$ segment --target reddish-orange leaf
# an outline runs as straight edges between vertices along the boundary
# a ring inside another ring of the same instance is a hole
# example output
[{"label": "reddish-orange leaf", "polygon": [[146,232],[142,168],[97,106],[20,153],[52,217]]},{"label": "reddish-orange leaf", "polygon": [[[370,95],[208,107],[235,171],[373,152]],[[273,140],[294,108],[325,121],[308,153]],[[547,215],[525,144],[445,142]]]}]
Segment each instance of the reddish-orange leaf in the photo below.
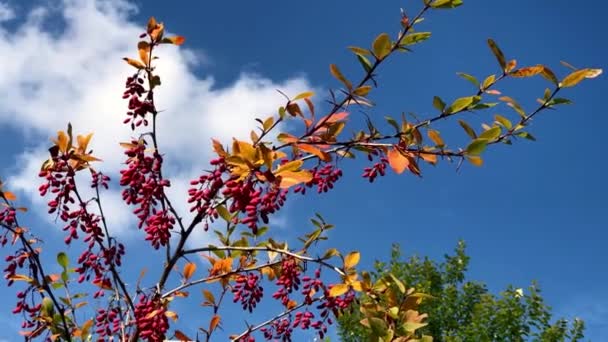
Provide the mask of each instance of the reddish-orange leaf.
[{"label": "reddish-orange leaf", "polygon": [[210,321],[209,328],[209,333],[211,333],[217,327],[220,322],[221,317],[218,315],[214,315]]},{"label": "reddish-orange leaf", "polygon": [[297,306],[297,302],[294,300],[289,300],[286,306],[287,309],[290,310],[296,307]]},{"label": "reddish-orange leaf", "polygon": [[196,264],[192,262],[188,262],[184,267],[183,271],[183,275],[186,280],[190,279],[193,274],[196,270]]},{"label": "reddish-orange leaf", "polygon": [[395,173],[399,174],[403,173],[408,166],[409,164],[409,160],[400,152],[396,149],[394,148],[387,153],[387,157],[389,162],[389,164],[394,171]]}]

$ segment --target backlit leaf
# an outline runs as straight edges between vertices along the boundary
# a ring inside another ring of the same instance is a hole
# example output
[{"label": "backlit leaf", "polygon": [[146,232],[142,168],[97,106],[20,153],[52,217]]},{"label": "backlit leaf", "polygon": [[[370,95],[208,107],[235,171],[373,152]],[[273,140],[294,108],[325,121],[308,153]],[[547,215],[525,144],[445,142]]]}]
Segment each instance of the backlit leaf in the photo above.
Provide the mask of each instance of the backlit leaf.
[{"label": "backlit leaf", "polygon": [[285,189],[290,187],[301,183],[305,183],[311,181],[313,177],[309,171],[304,170],[296,172],[290,171],[284,172],[279,176],[281,177],[280,188]]},{"label": "backlit leaf", "polygon": [[410,34],[409,34],[404,37],[401,42],[402,45],[411,45],[419,43],[426,40],[431,37],[431,32],[418,32]]},{"label": "backlit leaf", "polygon": [[195,263],[191,262],[189,262],[185,264],[183,271],[183,275],[186,281],[191,278],[194,273],[195,272],[197,267]]},{"label": "backlit leaf", "polygon": [[175,330],[174,334],[174,338],[178,339],[180,341],[193,341],[192,339],[179,330]]},{"label": "backlit leaf", "polygon": [[487,145],[487,141],[488,140],[479,138],[474,140],[467,146],[466,150],[467,154],[475,156],[481,154],[485,149]]},{"label": "backlit leaf", "polygon": [[330,64],[330,73],[337,79],[345,85],[349,90],[353,88],[351,82],[346,79],[339,69],[336,64]]},{"label": "backlit leaf", "polygon": [[356,252],[352,252],[345,256],[344,261],[344,269],[348,269],[352,268],[358,264],[360,260],[360,253],[355,251]]},{"label": "backlit leaf", "polygon": [[215,330],[218,325],[220,322],[221,317],[220,316],[216,314],[217,315],[214,315],[210,321],[209,327],[209,331],[210,333],[214,330]]},{"label": "backlit leaf", "polygon": [[304,92],[299,94],[295,97],[294,97],[293,101],[297,101],[298,100],[313,97],[315,93],[311,91],[307,91],[309,92]]},{"label": "backlit leaf", "polygon": [[483,160],[481,157],[477,156],[467,156],[466,159],[472,164],[476,166],[482,166],[483,162]]},{"label": "backlit leaf", "polygon": [[570,74],[564,78],[560,84],[561,87],[571,87],[576,85],[586,78],[594,78],[602,74],[603,70],[601,69],[592,69],[586,68],[588,69],[583,69],[575,71]]},{"label": "backlit leaf", "polygon": [[499,126],[495,126],[491,128],[487,130],[486,130],[479,135],[479,138],[483,139],[492,140],[493,140],[499,137],[502,131],[500,127]]},{"label": "backlit leaf", "polygon": [[62,252],[61,252],[57,254],[57,261],[58,263],[63,269],[67,269],[69,261],[67,256],[66,253]]},{"label": "backlit leaf", "polygon": [[170,37],[166,37],[161,40],[160,43],[165,43],[177,45],[182,45],[185,41],[185,37],[181,36],[174,36]]},{"label": "backlit leaf", "polygon": [[469,74],[461,72],[458,72],[457,75],[461,77],[470,82],[477,87],[480,85],[478,80],[473,76]]},{"label": "backlit leaf", "polygon": [[387,153],[387,158],[391,167],[395,173],[400,174],[404,172],[407,168],[409,164],[409,159],[396,149],[394,148]]},{"label": "backlit leaf", "polygon": [[14,201],[18,198],[12,192],[8,191],[7,191],[2,192],[2,193],[6,199],[6,200],[10,201]]},{"label": "backlit leaf", "polygon": [[439,97],[438,96],[434,96],[433,101],[433,106],[440,111],[443,112],[443,109],[444,111],[446,105],[444,101]]},{"label": "backlit leaf", "polygon": [[138,50],[140,58],[141,61],[147,66],[149,66],[150,50],[150,44],[144,41],[140,41],[138,44]]},{"label": "backlit leaf", "polygon": [[329,292],[329,296],[331,297],[335,297],[340,296],[344,294],[348,291],[349,288],[348,285],[344,284],[337,284],[333,286],[332,287]]},{"label": "backlit leaf", "polygon": [[215,298],[212,292],[206,289],[203,289],[202,291],[205,299],[212,304],[215,304]]},{"label": "backlit leaf", "polygon": [[138,60],[125,57],[125,58],[122,59],[124,60],[130,65],[138,69],[142,69],[145,68],[145,64]]},{"label": "backlit leaf", "polygon": [[434,130],[428,130],[427,134],[431,140],[435,143],[436,146],[444,146],[445,144],[438,131]]},{"label": "backlit leaf", "polygon": [[386,33],[382,33],[375,39],[372,46],[373,46],[373,50],[374,54],[377,59],[381,60],[389,54],[391,50],[391,40],[388,34]]},{"label": "backlit leaf", "polygon": [[465,109],[471,105],[479,101],[479,97],[477,96],[471,96],[467,97],[464,97],[456,99],[445,111],[446,114],[451,114],[459,112]]}]

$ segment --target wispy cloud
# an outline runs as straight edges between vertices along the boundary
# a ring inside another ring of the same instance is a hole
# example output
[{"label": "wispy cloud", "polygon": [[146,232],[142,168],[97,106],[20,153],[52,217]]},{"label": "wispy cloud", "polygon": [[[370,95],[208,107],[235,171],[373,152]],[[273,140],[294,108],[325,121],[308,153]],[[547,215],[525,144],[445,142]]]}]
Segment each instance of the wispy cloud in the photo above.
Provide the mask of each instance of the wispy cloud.
[{"label": "wispy cloud", "polygon": [[[134,134],[122,122],[127,105],[121,96],[124,79],[134,71],[121,60],[122,56],[136,56],[135,44],[143,23],[134,23],[129,16],[137,9],[126,1],[116,0],[78,1],[64,0],[58,8],[38,8],[30,10],[23,22],[10,30],[2,21],[12,18],[14,10],[0,2],[0,79],[0,92],[4,95],[0,105],[0,123],[11,125],[24,135],[31,136],[45,143],[30,145],[17,159],[19,167],[16,174],[9,180],[13,186],[27,194],[36,202],[39,181],[36,177],[40,164],[47,156],[48,138],[71,122],[76,132],[94,132],[92,146],[96,155],[105,161],[97,167],[117,178],[123,158],[122,151],[116,142],[129,140]],[[167,156],[168,174],[172,179],[173,186],[171,192],[177,205],[185,209],[187,182],[201,171],[210,157],[209,141],[212,136],[227,141],[233,136],[246,136],[254,126],[254,118],[273,113],[283,100],[275,89],[280,89],[288,94],[295,94],[311,88],[305,78],[297,77],[277,82],[259,75],[243,74],[233,83],[221,88],[216,87],[212,76],[200,77],[195,72],[204,61],[201,53],[182,47],[169,46],[159,50],[160,59],[158,69],[163,84],[157,92],[157,106],[164,111],[159,116],[159,140],[163,151]],[[110,209],[110,224],[116,233],[121,233],[129,224],[130,213],[119,202],[119,190],[114,189],[105,197]],[[59,17],[61,21],[61,30],[52,34],[47,30],[50,21],[56,22]]]}]

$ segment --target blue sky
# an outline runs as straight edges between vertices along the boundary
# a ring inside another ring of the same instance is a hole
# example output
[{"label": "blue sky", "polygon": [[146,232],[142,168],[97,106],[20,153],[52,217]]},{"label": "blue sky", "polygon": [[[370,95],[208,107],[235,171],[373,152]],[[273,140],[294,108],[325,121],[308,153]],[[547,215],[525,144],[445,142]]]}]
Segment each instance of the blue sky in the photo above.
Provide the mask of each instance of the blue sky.
[{"label": "blue sky", "polygon": [[[378,33],[397,31],[400,7],[417,11],[421,1],[336,1],[301,3],[284,1],[236,2],[100,1],[63,1],[0,1],[0,90],[4,95],[0,105],[0,175],[10,180],[28,206],[41,205],[34,193],[38,182],[33,175],[44,155],[47,138],[71,120],[77,131],[96,131],[93,143],[110,171],[118,170],[122,159],[112,143],[128,139],[130,132],[119,125],[125,108],[120,98],[123,82],[130,71],[119,58],[133,54],[138,33],[151,14],[164,21],[169,30],[187,37],[187,42],[181,49],[167,48],[162,52],[159,70],[164,79],[158,100],[170,115],[159,138],[168,153],[201,149],[197,154],[170,158],[169,172],[175,177],[174,193],[178,195],[209,158],[208,138],[216,136],[224,140],[248,133],[255,117],[273,113],[282,100],[275,88],[293,94],[314,88],[320,106],[329,89],[339,86],[329,75],[328,65],[336,62],[347,75],[360,75],[359,66],[345,46],[369,44]],[[530,127],[537,142],[520,141],[511,146],[498,146],[486,151],[481,169],[466,165],[457,172],[454,164],[441,163],[436,167],[424,167],[422,180],[411,175],[389,175],[371,186],[361,177],[363,162],[342,162],[346,175],[331,194],[293,199],[275,221],[277,235],[287,238],[305,230],[308,219],[318,211],[337,226],[329,240],[342,250],[361,250],[364,266],[370,266],[375,258],[387,258],[391,243],[399,242],[406,254],[415,253],[437,258],[452,250],[458,239],[466,239],[472,259],[469,278],[486,281],[495,292],[510,284],[523,288],[538,279],[546,299],[557,315],[585,318],[589,340],[608,340],[608,296],[605,292],[608,232],[607,165],[604,156],[606,118],[603,101],[608,85],[604,75],[562,93],[576,104],[540,114]],[[454,73],[466,72],[482,78],[499,70],[485,42],[492,36],[509,58],[516,58],[520,65],[546,64],[563,77],[569,71],[558,63],[563,59],[578,67],[606,68],[608,52],[602,30],[606,5],[599,0],[581,1],[512,0],[508,2],[469,0],[457,10],[432,12],[418,29],[432,31],[433,38],[416,48],[414,54],[402,55],[383,66],[378,79],[380,86],[371,96],[378,106],[368,112],[373,119],[412,111],[423,118],[431,114],[434,94],[448,100],[473,94],[472,86]],[[530,109],[549,83],[542,78],[507,82],[498,88]],[[133,230],[129,214],[113,204],[115,233],[135,243],[138,233]],[[14,317],[0,315],[0,338],[16,339]],[[464,134],[454,121],[440,124],[444,137],[463,142]],[[465,116],[477,124],[498,113],[514,118],[514,113],[504,105],[486,113]],[[61,233],[50,228],[44,232],[50,251],[59,248]],[[33,210],[26,223],[31,226],[50,227],[52,222]],[[2,291],[0,309],[7,313],[12,291]],[[106,202],[115,204],[119,195],[115,191]],[[144,261],[139,259],[129,266],[135,271]],[[145,250],[133,246],[132,254]]]}]

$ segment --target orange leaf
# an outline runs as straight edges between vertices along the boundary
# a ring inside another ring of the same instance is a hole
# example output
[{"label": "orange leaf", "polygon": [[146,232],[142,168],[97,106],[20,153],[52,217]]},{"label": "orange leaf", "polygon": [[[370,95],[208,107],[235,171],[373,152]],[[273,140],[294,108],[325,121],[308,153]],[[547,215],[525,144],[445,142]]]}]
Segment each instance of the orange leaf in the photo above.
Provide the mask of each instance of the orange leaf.
[{"label": "orange leaf", "polygon": [[171,311],[166,311],[165,314],[166,317],[172,319],[173,321],[177,321],[178,317],[178,316],[175,312]]},{"label": "orange leaf", "polygon": [[209,333],[211,333],[217,327],[220,322],[221,317],[218,315],[214,315],[210,321],[209,328]]},{"label": "orange leaf", "polygon": [[314,155],[318,157],[321,160],[326,162],[330,162],[331,160],[331,155],[319,149],[312,145],[306,144],[296,144],[299,149]]},{"label": "orange leaf", "polygon": [[174,337],[178,339],[180,341],[192,341],[192,339],[187,336],[182,332],[178,330],[177,329],[174,333]]},{"label": "orange leaf", "polygon": [[182,45],[185,41],[185,37],[181,36],[174,36],[170,37],[166,37],[162,39],[161,43],[165,43],[177,45]]},{"label": "orange leaf", "polygon": [[157,25],[157,21],[156,21],[155,17],[150,17],[147,24],[147,33],[149,33],[149,34],[155,29]]},{"label": "orange leaf", "polygon": [[281,177],[280,188],[285,189],[290,187],[301,183],[305,183],[311,181],[313,177],[309,171],[303,170],[298,172],[290,171],[286,171],[282,173],[280,177]]},{"label": "orange leaf", "polygon": [[215,302],[215,298],[213,294],[208,290],[204,289],[203,291],[203,295],[207,301],[214,305]]},{"label": "orange leaf", "polygon": [[58,131],[57,134],[57,140],[53,140],[61,152],[66,153],[68,148],[68,144],[70,139],[66,133],[62,131]]},{"label": "orange leaf", "polygon": [[403,173],[408,166],[409,164],[409,160],[400,152],[396,149],[394,148],[387,153],[387,157],[389,162],[389,164],[394,171],[395,173],[399,174]]},{"label": "orange leaf", "polygon": [[290,310],[297,306],[297,302],[294,300],[289,300],[286,306],[287,309]]},{"label": "orange leaf", "polygon": [[17,199],[13,192],[6,191],[2,193],[6,199],[6,200],[11,201],[15,201]]},{"label": "orange leaf", "polygon": [[186,280],[190,279],[196,269],[196,265],[195,263],[189,262],[184,266],[183,275]]},{"label": "orange leaf", "polygon": [[149,66],[150,60],[149,61],[150,55],[150,51],[151,47],[150,47],[149,43],[148,43],[144,41],[140,41],[138,44],[138,50],[141,61],[147,66]]},{"label": "orange leaf", "polygon": [[437,163],[437,156],[436,154],[424,153],[419,153],[419,156],[424,160],[429,163],[434,165],[435,164]]},{"label": "orange leaf", "polygon": [[279,135],[278,133],[277,140],[278,140],[283,143],[287,143],[285,144],[296,142],[299,140],[298,138],[290,134],[286,133],[280,133]]},{"label": "orange leaf", "polygon": [[428,130],[427,135],[428,133],[429,138],[438,146],[442,146],[445,144],[438,131],[432,130]]},{"label": "orange leaf", "polygon": [[514,71],[510,73],[511,76],[520,78],[525,77],[529,77],[537,75],[543,72],[544,68],[544,66],[540,65],[535,65],[537,66],[533,66],[521,68]]}]

